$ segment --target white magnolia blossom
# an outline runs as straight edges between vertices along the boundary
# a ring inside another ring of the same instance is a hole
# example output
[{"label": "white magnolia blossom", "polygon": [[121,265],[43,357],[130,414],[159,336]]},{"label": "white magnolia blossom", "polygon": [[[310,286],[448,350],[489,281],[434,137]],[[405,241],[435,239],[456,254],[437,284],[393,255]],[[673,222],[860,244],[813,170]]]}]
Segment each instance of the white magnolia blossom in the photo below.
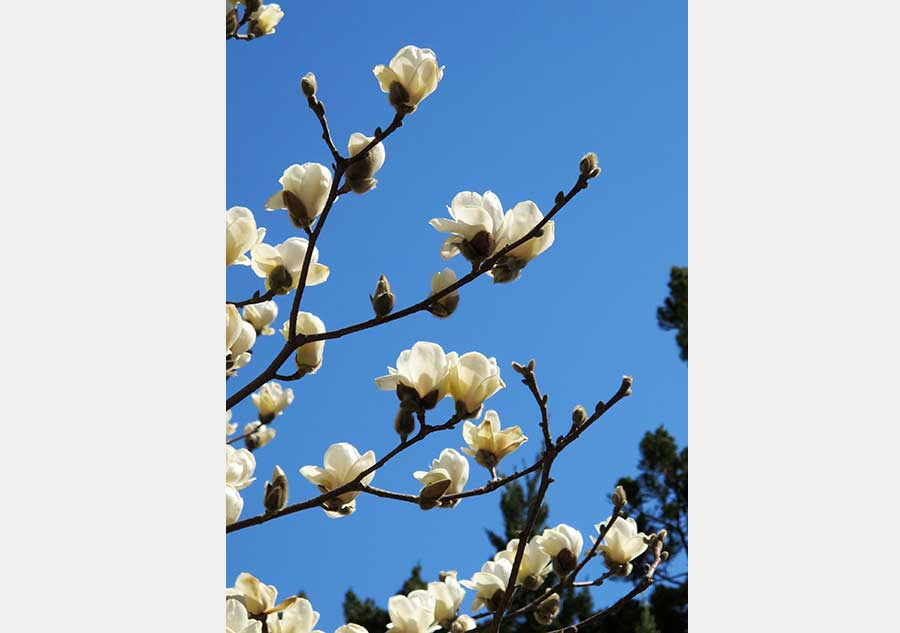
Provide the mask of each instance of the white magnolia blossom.
[{"label": "white magnolia blossom", "polygon": [[237,423],[231,423],[232,413],[230,410],[227,410],[225,414],[225,423],[226,437],[233,434],[237,428]]},{"label": "white magnolia blossom", "polygon": [[433,498],[461,493],[468,480],[469,474],[469,463],[465,457],[452,448],[447,448],[442,451],[438,459],[432,461],[430,471],[415,471],[412,475],[424,485],[422,496],[427,497],[426,491],[431,487],[437,494]]},{"label": "white magnolia blossom", "polygon": [[434,611],[434,619],[444,629],[449,630],[451,622],[456,618],[465,596],[465,591],[457,579],[455,574],[445,576],[442,582],[430,582],[427,586],[427,592],[433,598],[435,606]]},{"label": "white magnolia blossom", "polygon": [[367,629],[360,625],[353,623],[349,623],[335,629],[335,633],[368,633]]},{"label": "white magnolia blossom", "polygon": [[258,615],[275,613],[288,608],[299,599],[296,595],[287,598],[280,603],[276,604],[277,596],[277,590],[274,586],[264,584],[251,574],[243,572],[237,578],[233,587],[226,589],[226,600],[231,599],[239,601],[251,615]]},{"label": "white magnolia blossom", "polygon": [[314,627],[319,620],[320,614],[313,610],[311,603],[306,598],[298,598],[291,605],[277,613],[270,614],[267,619],[267,627],[268,633],[324,633],[321,631],[314,631]]},{"label": "white magnolia blossom", "polygon": [[250,260],[245,254],[250,248],[264,239],[266,232],[266,228],[257,228],[254,216],[250,209],[243,207],[232,207],[226,213],[226,266],[234,264],[245,265],[250,265]]},{"label": "white magnolia blossom", "polygon": [[468,443],[468,447],[463,447],[461,451],[475,458],[478,463],[491,471],[503,457],[507,456],[528,440],[518,425],[501,430],[499,417],[496,411],[489,410],[485,412],[483,421],[478,426],[466,420],[462,431],[464,440]]},{"label": "white magnolia blossom", "polygon": [[251,28],[255,36],[268,35],[275,33],[275,28],[282,19],[284,14],[279,4],[272,3],[261,5],[251,16]]},{"label": "white magnolia blossom", "polygon": [[279,180],[282,189],[274,194],[266,201],[265,206],[267,210],[287,209],[292,223],[299,228],[307,227],[323,212],[332,184],[332,175],[329,169],[318,163],[294,164],[287,168]]},{"label": "white magnolia blossom", "polygon": [[[383,143],[379,142],[359,161],[348,166],[345,173],[347,181],[353,191],[360,194],[375,188],[377,181],[374,176],[385,163],[386,153]],[[348,144],[348,155],[352,158],[361,152],[376,137],[368,137],[358,132],[351,135]]]},{"label": "white magnolia blossom", "polygon": [[450,393],[456,404],[457,413],[464,417],[473,418],[477,417],[481,414],[483,402],[506,385],[500,377],[500,371],[495,358],[488,358],[478,352],[473,351],[461,355],[451,367],[449,385]]},{"label": "white magnolia blossom", "polygon": [[[534,590],[542,584],[546,576],[551,570],[551,558],[541,547],[541,536],[536,536],[527,542],[525,546],[516,581],[517,585],[525,585],[526,589]],[[507,548],[495,554],[495,560],[507,560],[512,564],[515,558],[519,544],[519,539],[513,539],[507,544]]]},{"label": "white magnolia blossom", "polygon": [[441,248],[441,256],[446,260],[461,252],[470,261],[481,261],[492,254],[503,235],[504,218],[502,206],[497,196],[492,191],[486,191],[483,195],[473,192],[465,191],[457,194],[452,200],[448,210],[452,219],[440,218],[431,219],[429,224],[439,231],[450,234],[445,240]]},{"label": "white magnolia blossom", "polygon": [[498,605],[495,599],[497,592],[504,592],[511,576],[512,568],[512,562],[504,558],[500,559],[486,562],[479,571],[474,574],[471,580],[464,580],[460,581],[462,585],[477,592],[472,605],[472,610],[477,611],[483,606],[492,613]]},{"label": "white magnolia blossom", "polygon": [[226,616],[225,633],[262,633],[262,622],[254,619],[249,618],[247,609],[242,602],[236,599],[226,599]]},{"label": "white magnolia blossom", "polygon": [[243,507],[243,499],[238,491],[249,486],[255,479],[253,475],[256,464],[255,459],[251,452],[245,449],[235,449],[232,445],[225,444],[225,483],[226,505],[226,526],[238,520]]},{"label": "white magnolia blossom", "polygon": [[253,326],[257,335],[271,335],[276,331],[270,326],[278,315],[278,308],[275,301],[267,301],[248,305],[243,308],[243,319]]},{"label": "white magnolia blossom", "polygon": [[441,627],[435,624],[435,602],[426,590],[413,590],[408,596],[396,595],[388,599],[388,611],[391,621],[388,627],[392,633],[429,633]]},{"label": "white magnolia blossom", "polygon": [[[309,374],[315,374],[318,370],[322,363],[325,344],[324,339],[300,345],[295,354],[295,358],[298,368]],[[295,324],[296,334],[312,335],[325,333],[326,329],[325,325],[321,319],[312,313],[299,311]],[[290,335],[290,321],[285,321],[280,332],[287,341]]]},{"label": "white magnolia blossom", "polygon": [[473,617],[465,614],[458,616],[453,622],[450,629],[450,633],[465,633],[476,628],[477,624]]},{"label": "white magnolia blossom", "polygon": [[[450,316],[456,309],[459,303],[460,296],[458,290],[454,290],[436,301],[428,310],[433,314],[441,318]],[[456,274],[451,268],[444,268],[443,270],[434,274],[432,278],[431,287],[431,295],[435,295],[459,281]]]},{"label": "white magnolia blossom", "polygon": [[[375,453],[371,450],[362,455],[349,443],[342,442],[331,445],[325,452],[323,468],[310,465],[303,466],[299,473],[324,493],[333,490],[353,481],[365,470],[373,466],[376,461]],[[323,507],[327,515],[331,518],[346,516],[354,512],[359,491],[348,491],[326,502]],[[366,486],[374,479],[375,470],[362,478],[361,483]]]},{"label": "white magnolia blossom", "polygon": [[272,441],[276,435],[276,430],[270,426],[259,421],[254,421],[245,425],[242,433],[247,436],[245,439],[245,443],[254,450],[263,447]]},{"label": "white magnolia blossom", "polygon": [[[304,260],[308,246],[308,239],[297,237],[292,237],[274,247],[266,243],[257,244],[251,248],[251,267],[259,277],[266,279],[266,289],[272,289],[272,274],[275,270],[275,282],[276,290],[283,294],[298,287]],[[314,247],[307,276],[306,285],[312,286],[324,283],[328,278],[330,271],[328,267],[318,262],[319,254],[318,249]]]},{"label": "white magnolia blossom", "polygon": [[226,304],[225,308],[226,324],[226,344],[225,348],[226,362],[226,376],[235,375],[237,369],[247,364],[251,358],[250,350],[256,341],[256,332],[252,325],[244,321],[233,304]]},{"label": "white magnolia blossom", "polygon": [[441,346],[435,343],[418,341],[410,349],[402,351],[397,360],[397,368],[388,367],[389,374],[375,379],[378,388],[384,390],[397,390],[401,400],[407,400],[415,391],[420,405],[425,409],[432,409],[449,391],[449,376],[451,364],[456,358],[456,353],[445,354]]},{"label": "white magnolia blossom", "polygon": [[581,553],[583,546],[583,537],[577,529],[565,524],[560,524],[553,528],[546,528],[541,535],[539,543],[542,550],[550,556],[553,560],[554,569],[559,575],[563,575],[573,570]]},{"label": "white magnolia blossom", "polygon": [[281,384],[275,381],[271,381],[262,386],[259,391],[251,395],[252,400],[259,413],[259,421],[265,424],[269,423],[277,416],[282,414],[285,408],[293,402],[294,394],[291,388],[284,389]]},{"label": "white magnolia blossom", "polygon": [[389,94],[390,101],[398,110],[407,113],[414,112],[418,104],[435,90],[442,78],[444,67],[438,67],[435,53],[430,49],[422,49],[408,44],[400,49],[387,66],[378,64],[372,69],[383,92]]},{"label": "white magnolia blossom", "polygon": [[[618,517],[606,534],[598,549],[603,555],[608,564],[627,565],[626,572],[630,574],[631,568],[630,562],[645,552],[649,545],[645,541],[647,535],[638,531],[635,519]],[[610,518],[594,526],[598,533],[609,522]],[[591,541],[596,543],[596,538],[592,536]]]},{"label": "white magnolia blossom", "polygon": [[[493,278],[495,282],[506,282],[511,281],[518,277],[520,271],[533,259],[546,250],[553,244],[555,237],[554,221],[550,220],[544,225],[540,236],[532,238],[508,252],[501,259],[489,273]],[[536,204],[531,201],[525,201],[519,203],[504,216],[504,224],[502,234],[496,246],[497,251],[519,240],[529,233],[544,217]]]}]

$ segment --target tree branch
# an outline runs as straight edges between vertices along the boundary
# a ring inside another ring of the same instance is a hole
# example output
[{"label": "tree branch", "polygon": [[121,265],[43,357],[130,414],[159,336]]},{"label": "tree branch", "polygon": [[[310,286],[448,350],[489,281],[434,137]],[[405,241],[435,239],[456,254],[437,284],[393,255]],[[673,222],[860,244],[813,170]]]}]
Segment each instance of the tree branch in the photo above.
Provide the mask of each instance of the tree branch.
[{"label": "tree branch", "polygon": [[231,304],[238,308],[253,304],[261,303],[273,299],[276,295],[274,291],[270,290],[261,295],[257,290],[251,298],[243,301],[225,301]]}]

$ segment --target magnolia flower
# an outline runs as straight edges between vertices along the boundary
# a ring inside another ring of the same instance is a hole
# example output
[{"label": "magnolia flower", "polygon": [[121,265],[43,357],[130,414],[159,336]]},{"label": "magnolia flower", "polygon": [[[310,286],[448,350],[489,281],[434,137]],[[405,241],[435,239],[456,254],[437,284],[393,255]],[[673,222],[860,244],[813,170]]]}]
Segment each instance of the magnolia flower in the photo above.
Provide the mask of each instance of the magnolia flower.
[{"label": "magnolia flower", "polygon": [[[551,558],[541,547],[541,537],[536,536],[526,543],[516,581],[516,585],[523,585],[530,590],[536,589],[544,582],[545,576],[551,571]],[[519,544],[519,539],[513,539],[507,544],[507,548],[495,554],[495,560],[508,560],[510,564],[514,562]]]},{"label": "magnolia flower", "polygon": [[471,580],[464,580],[460,581],[462,585],[477,592],[472,605],[472,610],[477,612],[483,605],[489,612],[494,612],[500,601],[511,576],[512,562],[502,557],[501,559],[487,562],[482,566],[481,571],[475,573]]},{"label": "magnolia flower", "polygon": [[553,559],[554,570],[558,575],[563,576],[574,570],[583,546],[583,537],[578,530],[565,524],[560,524],[554,528],[546,528],[543,532],[539,542],[541,549]]},{"label": "magnolia flower", "polygon": [[440,345],[434,343],[418,341],[411,349],[402,351],[397,360],[397,368],[388,367],[389,374],[375,379],[378,388],[384,390],[396,390],[401,403],[409,403],[412,408],[432,409],[449,392],[449,376],[451,363],[456,357],[455,353],[446,355]]},{"label": "magnolia flower", "polygon": [[251,395],[252,400],[259,413],[259,421],[264,424],[268,424],[277,416],[282,414],[284,409],[292,403],[294,398],[293,390],[291,388],[283,389],[281,384],[275,381],[271,381],[262,386],[259,391]]},{"label": "magnolia flower", "polygon": [[549,625],[559,614],[561,603],[558,593],[553,593],[538,605],[534,612],[534,617],[540,624]]},{"label": "magnolia flower", "polygon": [[262,622],[249,618],[247,609],[238,599],[226,599],[226,616],[225,633],[261,633],[262,629]]},{"label": "magnolia flower", "polygon": [[[383,143],[379,142],[360,161],[350,164],[345,171],[345,176],[350,187],[355,193],[362,194],[376,187],[377,180],[372,177],[384,165],[386,154]],[[348,144],[348,153],[351,158],[360,153],[376,137],[368,137],[358,132],[351,135]]]},{"label": "magnolia flower", "polygon": [[277,590],[274,586],[264,584],[251,574],[245,572],[238,575],[233,588],[226,588],[226,599],[232,599],[240,602],[249,614],[254,615],[270,614],[285,610],[298,600],[298,596],[291,596],[276,605]]},{"label": "magnolia flower", "polygon": [[225,414],[225,421],[226,437],[232,434],[236,431],[237,427],[237,423],[231,423],[230,421],[232,417],[232,412],[228,409]]},{"label": "magnolia flower", "polygon": [[274,194],[266,201],[265,206],[267,210],[287,209],[292,223],[299,228],[308,227],[323,212],[332,184],[332,174],[326,167],[320,164],[310,162],[302,165],[294,164],[287,168],[279,180],[282,189]]},{"label": "magnolia flower", "polygon": [[313,628],[319,619],[320,614],[313,610],[311,603],[306,598],[297,598],[290,606],[277,613],[270,614],[267,619],[267,627],[268,633],[324,633],[321,631],[314,631]]},{"label": "magnolia flower", "polygon": [[448,210],[452,220],[444,218],[434,218],[428,223],[438,231],[450,234],[445,240],[441,248],[441,254],[444,259],[449,259],[461,252],[470,262],[479,262],[490,256],[494,251],[498,241],[502,236],[504,218],[502,206],[497,196],[492,191],[486,191],[483,195],[473,192],[464,191],[459,193],[454,197]]},{"label": "magnolia flower", "polygon": [[[301,345],[296,351],[295,358],[298,369],[307,374],[315,374],[322,364],[325,340],[319,340]],[[321,319],[311,313],[301,311],[297,314],[295,329],[297,334],[312,335],[325,333],[326,328]],[[280,332],[287,341],[290,336],[290,321],[285,321]]]},{"label": "magnolia flower", "polygon": [[[376,460],[374,452],[370,450],[361,456],[355,447],[345,442],[330,445],[324,456],[324,468],[308,465],[300,468],[300,474],[316,486],[323,493],[333,490],[353,481],[365,470],[373,466]],[[334,518],[350,515],[355,511],[356,501],[359,491],[351,490],[327,501],[323,506],[327,516]],[[367,486],[373,479],[376,473],[372,471],[362,478],[360,483]]]},{"label": "magnolia flower", "polygon": [[284,13],[278,4],[273,3],[261,5],[251,16],[250,28],[254,36],[258,36],[269,35],[275,33],[275,28],[279,23],[283,17]]},{"label": "magnolia flower", "polygon": [[449,633],[465,633],[476,628],[477,624],[473,617],[464,614],[458,616],[453,622]]},{"label": "magnolia flower", "polygon": [[[427,499],[437,499],[444,495],[458,494],[462,491],[469,477],[469,465],[467,459],[451,447],[442,451],[438,459],[432,461],[430,471],[415,471],[412,475],[424,485],[420,496]],[[452,507],[456,505],[459,499],[442,505]]]},{"label": "magnolia flower", "polygon": [[398,111],[405,114],[414,112],[418,104],[435,90],[443,75],[444,66],[438,67],[435,53],[429,49],[422,49],[408,44],[398,51],[388,66],[376,65],[373,70],[383,92],[389,94],[389,99]]},{"label": "magnolia flower", "polygon": [[237,369],[247,364],[251,358],[250,350],[256,341],[256,333],[252,325],[242,320],[234,304],[226,304],[225,308],[226,324],[226,376],[235,375]]},{"label": "magnolia flower", "polygon": [[[251,248],[251,267],[258,276],[266,279],[266,288],[282,295],[298,287],[304,259],[308,248],[308,240],[298,237],[292,237],[275,247],[264,243],[258,244]],[[328,267],[318,263],[319,251],[314,246],[307,275],[306,285],[311,286],[323,283],[327,280],[330,272]]]},{"label": "magnolia flower", "polygon": [[[609,529],[599,547],[608,566],[615,565],[625,565],[624,575],[630,574],[632,567],[630,562],[645,552],[649,545],[645,542],[646,534],[638,532],[636,520],[631,518],[618,517]],[[609,522],[610,518],[594,526],[598,533]],[[596,538],[591,536],[592,542],[596,542]]]},{"label": "magnolia flower", "polygon": [[388,610],[391,621],[389,627],[392,633],[429,633],[441,627],[434,625],[435,607],[434,599],[424,590],[413,590],[408,597],[401,595],[392,596],[388,602]]},{"label": "magnolia flower", "polygon": [[[459,302],[459,293],[457,289],[439,298],[433,305],[429,307],[429,311],[434,315],[441,318],[448,317],[456,310]],[[432,276],[431,288],[432,287],[431,295],[435,295],[450,286],[456,283],[458,279],[454,271],[450,268],[446,268]]]},{"label": "magnolia flower", "polygon": [[[554,221],[548,221],[542,228],[541,236],[532,238],[508,252],[501,258],[489,273],[493,278],[495,283],[502,283],[511,281],[517,278],[520,272],[530,261],[549,248],[554,243]],[[543,215],[535,203],[528,201],[519,203],[504,216],[504,223],[502,235],[498,241],[497,251],[514,243],[526,235],[543,219]]]},{"label": "magnolia flower", "polygon": [[433,598],[435,606],[434,611],[434,620],[446,630],[450,630],[450,624],[456,617],[465,596],[465,591],[458,581],[455,575],[451,576],[447,575],[441,582],[430,582],[427,586],[427,592]]},{"label": "magnolia flower", "polygon": [[269,327],[277,316],[278,312],[278,308],[275,301],[270,300],[264,302],[246,305],[243,310],[243,319],[253,326],[257,335],[269,335],[274,334],[275,330]]},{"label": "magnolia flower", "polygon": [[501,430],[499,417],[496,411],[490,410],[485,412],[483,422],[477,426],[469,421],[464,422],[463,437],[469,446],[461,448],[463,452],[475,458],[479,464],[492,471],[502,458],[510,454],[527,441],[527,437],[523,435],[520,427],[516,426]]},{"label": "magnolia flower", "polygon": [[473,351],[461,355],[451,367],[449,385],[450,394],[455,401],[457,413],[463,417],[470,418],[475,418],[480,415],[484,401],[505,386],[499,374],[499,370],[495,358],[488,358],[478,352]]},{"label": "magnolia flower", "polygon": [[335,633],[368,633],[367,629],[360,625],[353,623],[349,623],[335,629]]},{"label": "magnolia flower", "polygon": [[250,248],[264,239],[266,232],[266,228],[257,228],[253,214],[247,207],[233,207],[226,212],[226,266],[234,264],[250,265],[250,260],[245,254]]},{"label": "magnolia flower", "polygon": [[243,431],[245,446],[250,450],[255,450],[264,446],[271,442],[274,438],[276,434],[276,430],[270,426],[257,421],[249,422],[244,428]]},{"label": "magnolia flower", "polygon": [[244,501],[238,491],[247,487],[256,479],[252,477],[256,464],[254,456],[247,449],[235,449],[232,445],[225,444],[225,484],[226,506],[226,526],[237,521],[242,511]]}]

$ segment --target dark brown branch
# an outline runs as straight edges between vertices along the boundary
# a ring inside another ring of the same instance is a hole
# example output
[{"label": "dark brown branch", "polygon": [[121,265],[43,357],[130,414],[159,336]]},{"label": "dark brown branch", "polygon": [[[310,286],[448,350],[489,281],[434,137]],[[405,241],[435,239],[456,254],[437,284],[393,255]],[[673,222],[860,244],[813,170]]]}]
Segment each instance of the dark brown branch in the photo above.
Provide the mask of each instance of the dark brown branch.
[{"label": "dark brown branch", "polygon": [[330,131],[325,114],[324,104],[316,98],[316,95],[307,97],[308,106],[315,114],[322,128],[322,138],[328,147],[332,155],[335,162],[335,168],[344,162],[345,160],[336,148],[332,139]]},{"label": "dark brown branch", "polygon": [[240,308],[249,305],[261,303],[272,299],[277,295],[271,289],[260,295],[258,290],[250,299],[242,301],[225,301],[233,305],[237,308]]}]

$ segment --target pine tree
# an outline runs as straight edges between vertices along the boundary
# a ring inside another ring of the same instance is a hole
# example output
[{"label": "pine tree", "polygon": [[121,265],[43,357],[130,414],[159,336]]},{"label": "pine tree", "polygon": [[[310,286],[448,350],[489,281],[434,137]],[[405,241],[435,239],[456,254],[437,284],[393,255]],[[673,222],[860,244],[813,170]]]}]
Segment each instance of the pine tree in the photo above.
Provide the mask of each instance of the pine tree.
[{"label": "pine tree", "polygon": [[664,300],[664,305],[657,309],[658,326],[664,330],[677,330],[676,341],[680,350],[680,359],[688,361],[688,267],[671,267],[669,284],[670,296]]}]

